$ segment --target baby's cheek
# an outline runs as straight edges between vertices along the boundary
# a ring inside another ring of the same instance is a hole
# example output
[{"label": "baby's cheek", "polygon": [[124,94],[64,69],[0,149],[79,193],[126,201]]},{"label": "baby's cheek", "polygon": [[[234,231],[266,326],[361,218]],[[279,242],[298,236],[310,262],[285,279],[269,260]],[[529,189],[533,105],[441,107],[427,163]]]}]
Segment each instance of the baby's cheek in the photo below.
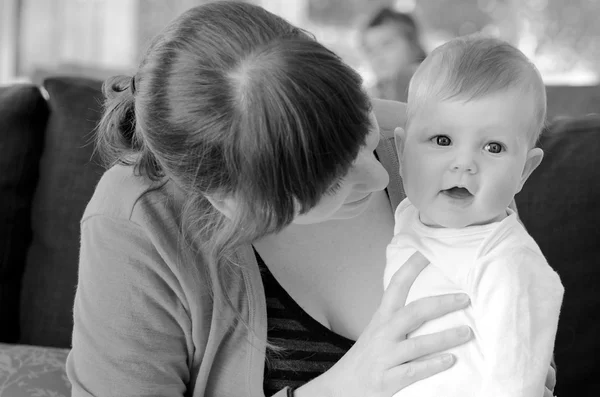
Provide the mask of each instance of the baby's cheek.
[{"label": "baby's cheek", "polygon": [[510,180],[500,180],[498,184],[497,182],[494,187],[490,192],[488,199],[491,205],[490,206],[491,209],[499,213],[508,207],[512,201],[514,197],[514,192],[515,186],[514,181]]},{"label": "baby's cheek", "polygon": [[403,177],[406,181],[405,183],[416,189],[429,184],[434,183],[433,178],[434,177],[426,165],[418,163],[418,159],[408,159],[404,164],[404,170]]}]

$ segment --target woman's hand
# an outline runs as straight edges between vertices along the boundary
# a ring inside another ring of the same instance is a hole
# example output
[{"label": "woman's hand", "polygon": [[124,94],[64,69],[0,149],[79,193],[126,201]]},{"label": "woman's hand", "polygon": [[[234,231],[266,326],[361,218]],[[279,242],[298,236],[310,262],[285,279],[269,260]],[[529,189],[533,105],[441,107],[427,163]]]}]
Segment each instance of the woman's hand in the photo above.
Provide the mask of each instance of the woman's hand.
[{"label": "woman's hand", "polygon": [[421,254],[415,254],[407,262],[393,277],[383,296],[381,305],[364,331],[350,350],[327,372],[296,390],[296,397],[311,396],[350,397],[356,396],[389,397],[412,383],[450,368],[454,362],[454,356],[447,354],[439,355],[419,360],[423,356],[439,352],[466,342],[472,338],[472,331],[467,326],[447,330],[433,334],[406,339],[407,334],[418,328],[427,321],[468,306],[469,300],[465,294],[454,294],[424,298],[404,305],[410,288],[417,276],[429,264]]},{"label": "woman's hand", "polygon": [[544,397],[553,397],[554,395],[554,390],[556,383],[556,371],[555,366],[551,365],[546,376]]}]

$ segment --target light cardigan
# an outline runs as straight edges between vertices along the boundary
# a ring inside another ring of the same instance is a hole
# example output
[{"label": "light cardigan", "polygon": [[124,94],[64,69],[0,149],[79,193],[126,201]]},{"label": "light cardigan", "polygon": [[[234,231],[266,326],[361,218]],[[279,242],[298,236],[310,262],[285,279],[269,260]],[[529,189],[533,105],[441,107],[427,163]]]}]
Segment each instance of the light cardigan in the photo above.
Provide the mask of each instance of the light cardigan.
[{"label": "light cardigan", "polygon": [[[236,261],[242,265],[227,272],[227,294],[252,331],[236,320],[232,309],[220,300],[211,298],[206,280],[215,280],[216,272],[202,263],[189,263],[182,258],[178,237],[179,225],[178,191],[169,180],[156,182],[134,175],[132,167],[114,166],[103,175],[82,217],[78,284],[74,304],[74,322],[72,348],[67,360],[67,374],[72,384],[72,396],[156,396],[233,397],[246,396],[263,397],[263,377],[267,328],[266,300],[259,270],[251,245],[244,246],[237,253]],[[392,133],[402,118],[398,113],[398,103],[375,101],[374,106],[383,136],[376,151],[381,162],[390,174],[389,195],[394,209],[403,197]],[[275,396],[286,396],[284,389]]]}]

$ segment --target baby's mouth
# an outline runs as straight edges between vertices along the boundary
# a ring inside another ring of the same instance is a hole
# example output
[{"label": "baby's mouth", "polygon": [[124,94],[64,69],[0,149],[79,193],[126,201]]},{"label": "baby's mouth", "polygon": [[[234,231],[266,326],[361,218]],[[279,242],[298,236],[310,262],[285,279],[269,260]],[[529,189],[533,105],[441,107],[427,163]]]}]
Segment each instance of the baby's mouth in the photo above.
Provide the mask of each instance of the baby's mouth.
[{"label": "baby's mouth", "polygon": [[472,193],[466,188],[462,187],[452,187],[452,188],[444,190],[441,192],[451,198],[456,199],[467,199],[473,197]]}]

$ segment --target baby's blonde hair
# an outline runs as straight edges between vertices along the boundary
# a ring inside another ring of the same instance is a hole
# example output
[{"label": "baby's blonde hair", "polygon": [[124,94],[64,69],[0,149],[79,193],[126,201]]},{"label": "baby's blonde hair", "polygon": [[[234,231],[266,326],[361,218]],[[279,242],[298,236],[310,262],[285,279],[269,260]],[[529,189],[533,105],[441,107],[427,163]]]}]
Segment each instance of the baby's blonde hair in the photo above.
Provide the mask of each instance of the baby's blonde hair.
[{"label": "baby's blonde hair", "polygon": [[522,90],[526,98],[531,98],[535,103],[535,111],[532,117],[531,136],[529,142],[531,146],[535,145],[544,126],[546,117],[546,95],[545,86],[537,68],[522,52],[508,43],[499,39],[476,34],[456,38],[436,48],[422,63],[413,76],[409,85],[407,113],[407,127],[420,108],[429,100],[434,99],[439,101],[455,99],[467,101],[481,98],[487,95],[516,88]]}]

